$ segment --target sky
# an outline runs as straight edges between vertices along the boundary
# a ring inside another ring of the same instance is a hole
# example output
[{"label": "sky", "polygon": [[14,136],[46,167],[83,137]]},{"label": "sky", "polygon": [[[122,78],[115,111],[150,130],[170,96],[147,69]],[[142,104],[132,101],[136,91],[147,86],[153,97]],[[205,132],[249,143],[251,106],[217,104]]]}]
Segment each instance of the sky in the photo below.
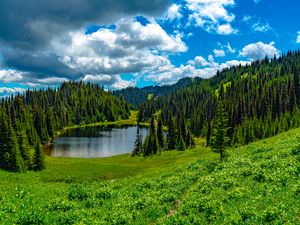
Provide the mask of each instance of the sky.
[{"label": "sky", "polygon": [[294,0],[162,0],[30,0],[23,1],[16,0],[0,0],[0,96],[8,96],[17,92],[22,92],[27,89],[54,87],[65,81],[78,81],[93,82],[104,86],[108,89],[118,89],[134,86],[142,87],[152,85],[172,84],[185,77],[199,77],[208,78],[215,75],[216,71],[238,64],[245,65],[251,61],[264,58],[266,55],[270,57],[279,56],[289,50],[297,50],[300,46],[300,21],[297,15],[300,7],[300,1]]}]

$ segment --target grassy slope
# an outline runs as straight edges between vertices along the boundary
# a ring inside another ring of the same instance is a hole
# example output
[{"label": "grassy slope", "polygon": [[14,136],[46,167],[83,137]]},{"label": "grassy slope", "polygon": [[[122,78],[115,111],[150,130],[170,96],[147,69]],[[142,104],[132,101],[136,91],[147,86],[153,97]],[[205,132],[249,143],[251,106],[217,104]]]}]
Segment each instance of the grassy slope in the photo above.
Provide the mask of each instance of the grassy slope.
[{"label": "grassy slope", "polygon": [[165,152],[160,156],[155,156],[151,158],[135,158],[125,155],[101,159],[85,159],[47,158],[47,169],[39,173],[30,172],[23,174],[16,174],[0,171],[0,224],[22,223],[27,224],[39,223],[54,224],[225,224],[300,224],[300,185],[299,181],[300,165],[300,156],[297,136],[300,130],[296,129],[269,139],[228,151],[230,155],[224,163],[218,163],[218,156],[208,149],[201,147],[183,152]]}]

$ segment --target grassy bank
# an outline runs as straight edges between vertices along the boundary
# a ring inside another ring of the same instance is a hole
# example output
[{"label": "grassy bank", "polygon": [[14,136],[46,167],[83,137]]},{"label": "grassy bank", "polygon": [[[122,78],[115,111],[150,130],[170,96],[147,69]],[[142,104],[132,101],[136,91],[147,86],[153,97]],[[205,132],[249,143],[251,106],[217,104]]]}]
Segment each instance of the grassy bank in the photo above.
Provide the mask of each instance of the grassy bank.
[{"label": "grassy bank", "polygon": [[300,168],[299,163],[300,151],[298,135],[300,130],[296,129],[269,139],[231,150],[225,162],[219,163],[219,156],[208,149],[199,146],[194,149],[183,152],[174,151],[164,152],[159,156],[155,156],[148,158],[133,158],[129,155],[124,155],[100,159],[47,158],[47,169],[39,173],[29,172],[22,174],[14,174],[0,170],[0,224],[137,224],[299,224],[300,186],[299,180]]}]

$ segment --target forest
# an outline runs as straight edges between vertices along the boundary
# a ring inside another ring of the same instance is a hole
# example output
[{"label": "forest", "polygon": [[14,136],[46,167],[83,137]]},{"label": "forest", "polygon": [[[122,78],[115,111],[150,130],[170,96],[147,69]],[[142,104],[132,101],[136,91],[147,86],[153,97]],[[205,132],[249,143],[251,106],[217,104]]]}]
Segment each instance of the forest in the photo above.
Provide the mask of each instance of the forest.
[{"label": "forest", "polygon": [[70,82],[62,84],[58,89],[36,90],[28,90],[25,94],[14,96],[1,100],[0,109],[0,125],[1,129],[0,140],[0,167],[9,170],[19,172],[30,169],[39,170],[43,169],[43,151],[41,145],[51,141],[55,134],[63,128],[74,125],[87,124],[95,122],[108,121],[114,121],[129,118],[131,106],[124,99],[115,97],[111,93],[105,92],[100,86],[93,84],[86,84],[82,82]]},{"label": "forest", "polygon": [[170,119],[183,118],[186,122],[187,129],[191,131],[194,136],[206,138],[207,146],[211,144],[214,129],[217,125],[217,107],[221,104],[224,111],[224,116],[227,121],[226,127],[227,127],[226,135],[228,138],[228,145],[234,146],[247,144],[256,140],[273,136],[277,134],[299,126],[300,124],[300,89],[299,84],[300,62],[300,51],[294,51],[278,57],[270,58],[266,57],[264,60],[252,62],[251,65],[243,66],[239,65],[217,72],[216,76],[191,85],[181,90],[177,90],[166,96],[159,96],[154,99],[150,99],[144,102],[139,108],[139,121],[147,121],[154,113],[159,112],[163,125],[170,126]]},{"label": "forest", "polygon": [[[95,84],[79,82],[73,82],[63,83],[58,89],[36,90],[29,90],[24,94],[2,99],[0,111],[2,131],[1,138],[1,153],[0,157],[1,167],[16,171],[21,171],[34,168],[40,168],[44,166],[35,166],[36,161],[42,161],[40,145],[49,142],[55,133],[68,126],[88,124],[97,122],[114,121],[129,118],[131,109],[138,109],[138,122],[149,124],[150,130],[143,144],[137,128],[137,136],[133,155],[139,155],[148,156],[159,153],[164,150],[183,150],[194,146],[194,137],[201,137],[206,139],[206,145],[215,148],[217,141],[222,139],[221,147],[234,146],[247,144],[254,141],[272,136],[300,125],[300,89],[299,82],[300,60],[300,51],[295,51],[279,57],[269,58],[254,62],[246,66],[236,66],[217,72],[216,76],[209,79],[184,79],[169,87],[160,87],[128,89],[112,93]],[[146,95],[152,95],[151,99],[147,97],[143,103],[130,100],[135,99],[140,95],[142,100]],[[163,134],[165,129],[167,135]]]}]

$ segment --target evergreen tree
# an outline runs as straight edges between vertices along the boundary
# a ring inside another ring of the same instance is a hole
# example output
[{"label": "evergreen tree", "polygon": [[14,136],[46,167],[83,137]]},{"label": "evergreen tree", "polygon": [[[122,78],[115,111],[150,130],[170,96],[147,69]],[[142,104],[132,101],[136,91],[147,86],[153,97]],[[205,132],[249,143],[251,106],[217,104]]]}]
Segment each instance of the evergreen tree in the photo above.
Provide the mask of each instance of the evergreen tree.
[{"label": "evergreen tree", "polygon": [[133,156],[140,156],[140,153],[141,155],[143,149],[142,136],[140,133],[140,129],[139,122],[137,125],[136,138],[133,152],[132,153]]},{"label": "evergreen tree", "polygon": [[143,150],[144,156],[148,156],[158,154],[160,151],[158,140],[157,133],[156,129],[154,116],[152,116],[150,124],[150,129],[149,133],[146,138],[143,146]]},{"label": "evergreen tree", "polygon": [[216,117],[216,123],[213,134],[213,138],[212,143],[213,151],[220,153],[220,156],[221,162],[225,156],[225,152],[226,148],[228,145],[229,139],[227,136],[227,131],[228,129],[227,124],[228,120],[227,120],[223,104],[222,102],[219,102],[218,105]]},{"label": "evergreen tree", "polygon": [[39,171],[44,169],[45,168],[44,155],[43,149],[40,144],[41,143],[37,143],[35,146],[33,158],[32,167],[34,171]]},{"label": "evergreen tree", "polygon": [[23,159],[18,145],[17,141],[15,137],[12,137],[12,139],[13,143],[14,143],[12,148],[9,154],[9,170],[13,171],[14,172],[23,172],[25,169],[25,167]]},{"label": "evergreen tree", "polygon": [[167,141],[168,149],[171,150],[175,149],[176,147],[176,134],[174,126],[174,124],[171,114],[169,117],[168,124],[168,128]]},{"label": "evergreen tree", "polygon": [[186,144],[182,136],[180,134],[180,136],[177,146],[177,150],[182,151],[186,150]]},{"label": "evergreen tree", "polygon": [[158,119],[157,130],[157,135],[160,149],[164,149],[165,147],[165,140],[163,130],[163,126],[161,118]]},{"label": "evergreen tree", "polygon": [[26,136],[25,132],[21,132],[21,134],[19,136],[19,141],[20,152],[22,157],[24,161],[24,167],[26,170],[29,169],[31,161],[30,152],[30,147],[27,136]]},{"label": "evergreen tree", "polygon": [[206,137],[206,146],[209,146],[211,141],[211,121],[208,121]]}]

